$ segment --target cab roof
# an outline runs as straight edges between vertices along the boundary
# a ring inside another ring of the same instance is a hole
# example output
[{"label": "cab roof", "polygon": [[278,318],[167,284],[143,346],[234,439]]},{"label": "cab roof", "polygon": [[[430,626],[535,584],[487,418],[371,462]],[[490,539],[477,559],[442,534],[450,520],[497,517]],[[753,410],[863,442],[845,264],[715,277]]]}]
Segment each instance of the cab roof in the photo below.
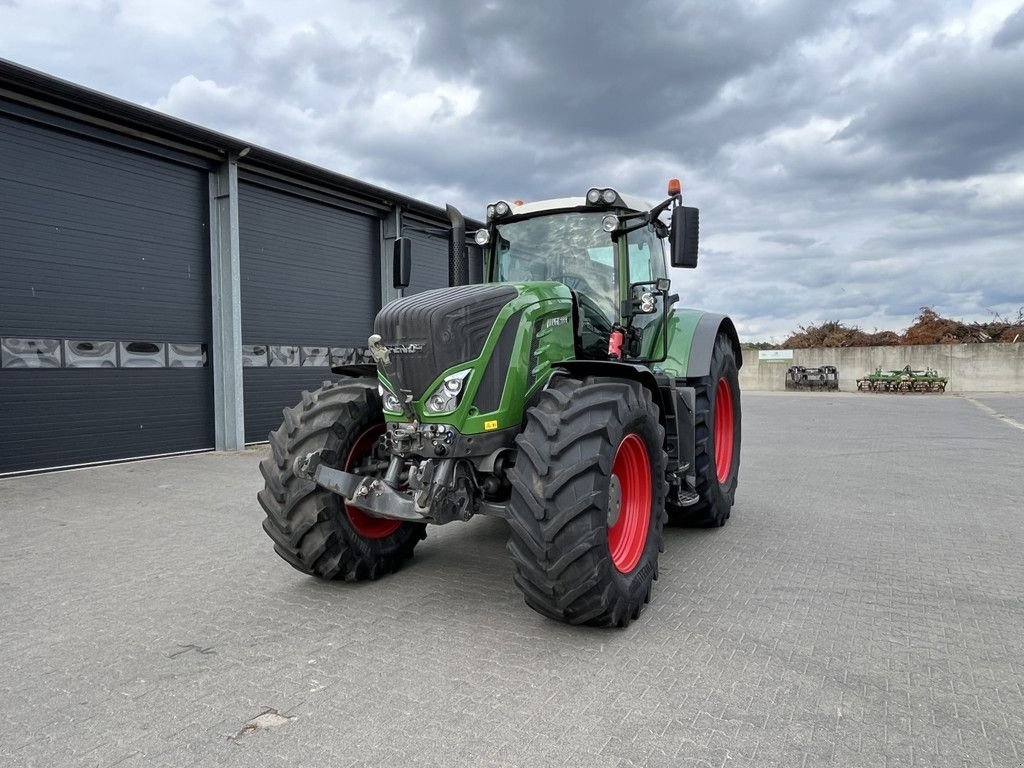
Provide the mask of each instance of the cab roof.
[{"label": "cab roof", "polygon": [[[588,205],[585,196],[557,198],[532,202],[527,202],[522,204],[510,203],[512,216],[535,214],[548,211],[553,212],[561,210],[570,210],[582,208],[591,208],[596,211],[604,210],[606,206]],[[635,195],[619,193],[619,197],[629,210],[640,212],[647,211],[654,207],[651,203]]]}]

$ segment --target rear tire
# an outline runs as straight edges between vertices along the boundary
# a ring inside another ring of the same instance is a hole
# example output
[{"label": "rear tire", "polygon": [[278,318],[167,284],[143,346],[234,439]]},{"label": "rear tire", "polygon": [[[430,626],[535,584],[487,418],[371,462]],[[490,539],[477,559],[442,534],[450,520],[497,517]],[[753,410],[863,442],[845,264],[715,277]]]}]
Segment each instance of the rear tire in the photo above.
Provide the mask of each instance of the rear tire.
[{"label": "rear tire", "polygon": [[699,501],[685,508],[669,504],[668,513],[670,525],[698,527],[721,527],[729,519],[735,498],[740,460],[741,432],[741,410],[739,380],[735,352],[729,338],[719,333],[713,349],[709,375],[696,382],[695,426],[695,465],[696,485]]},{"label": "rear tire", "polygon": [[[662,545],[666,495],[664,435],[650,392],[635,383],[605,378],[558,379],[542,392],[536,405],[527,410],[525,431],[517,437],[518,453],[516,463],[509,473],[512,489],[509,510],[511,533],[508,545],[515,566],[514,580],[531,608],[547,617],[573,624],[625,627],[638,616],[649,599]],[[610,517],[609,506],[618,511]]]},{"label": "rear tire", "polygon": [[376,380],[348,379],[338,382],[325,382],[319,390],[303,392],[300,404],[283,410],[284,423],[268,436],[272,455],[259,463],[266,484],[257,497],[266,514],[262,527],[274,542],[274,551],[297,570],[323,579],[372,580],[397,570],[412,554],[415,545],[426,536],[423,524],[376,519],[355,509],[347,509],[341,497],[316,485],[313,481],[296,476],[292,470],[295,459],[320,449],[322,463],[346,470],[373,452],[384,423]]}]

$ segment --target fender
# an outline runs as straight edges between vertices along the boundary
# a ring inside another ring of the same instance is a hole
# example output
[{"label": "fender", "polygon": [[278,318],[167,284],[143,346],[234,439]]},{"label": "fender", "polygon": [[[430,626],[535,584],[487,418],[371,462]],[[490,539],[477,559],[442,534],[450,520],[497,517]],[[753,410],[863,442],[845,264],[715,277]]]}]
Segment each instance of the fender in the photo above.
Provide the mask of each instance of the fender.
[{"label": "fender", "polygon": [[582,378],[588,376],[604,376],[631,380],[636,381],[646,388],[651,394],[653,401],[658,407],[660,413],[665,414],[665,410],[662,393],[656,378],[649,368],[639,365],[626,362],[594,360],[564,360],[553,364],[554,371],[552,377],[561,372],[577,378]]},{"label": "fender", "polygon": [[729,339],[734,351],[738,368],[742,368],[742,354],[738,335],[732,320],[728,316],[716,313],[704,312],[700,318],[695,329],[691,345],[686,375],[688,379],[703,377],[709,375],[712,353],[716,338],[720,332],[724,333]]},{"label": "fender", "polygon": [[[731,319],[725,315],[691,309],[673,310],[668,319],[668,356],[660,366],[665,373],[678,379],[695,379],[709,375],[712,351],[718,334],[723,332],[729,339],[735,353],[738,367],[742,366],[742,356],[737,332]],[[661,342],[659,333],[652,342],[651,349],[657,349]]]}]

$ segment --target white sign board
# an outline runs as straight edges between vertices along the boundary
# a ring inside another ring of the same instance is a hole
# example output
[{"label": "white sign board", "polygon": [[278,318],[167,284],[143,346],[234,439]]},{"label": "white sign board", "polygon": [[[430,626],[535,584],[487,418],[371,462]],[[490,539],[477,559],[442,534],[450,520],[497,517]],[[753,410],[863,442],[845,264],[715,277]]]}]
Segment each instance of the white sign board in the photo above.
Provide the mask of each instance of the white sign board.
[{"label": "white sign board", "polygon": [[793,350],[759,350],[758,355],[759,362],[780,362],[778,363],[791,362],[793,359]]}]

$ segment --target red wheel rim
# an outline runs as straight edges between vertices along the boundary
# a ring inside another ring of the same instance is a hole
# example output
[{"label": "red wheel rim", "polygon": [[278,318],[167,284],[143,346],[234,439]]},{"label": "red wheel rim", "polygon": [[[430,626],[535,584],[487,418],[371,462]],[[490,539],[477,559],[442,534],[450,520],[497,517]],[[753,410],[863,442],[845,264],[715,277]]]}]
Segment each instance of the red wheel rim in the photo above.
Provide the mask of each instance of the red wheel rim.
[{"label": "red wheel rim", "polygon": [[733,458],[735,415],[734,415],[732,391],[727,379],[723,377],[718,382],[716,389],[716,397],[713,421],[715,462],[718,481],[722,484],[726,482],[730,474]]},{"label": "red wheel rim", "polygon": [[[364,538],[375,539],[383,538],[395,532],[400,527],[401,521],[374,517],[361,510],[354,505],[344,504],[345,511],[355,531]],[[349,453],[343,468],[346,472],[354,464],[360,461],[372,452],[377,440],[386,428],[384,423],[373,425],[364,431],[355,441]]]},{"label": "red wheel rim", "polygon": [[617,570],[623,573],[631,572],[641,559],[647,540],[650,518],[652,496],[650,463],[646,447],[642,439],[636,434],[629,434],[622,441],[617,449],[611,473],[618,481],[620,492],[619,514],[615,524],[608,528],[608,544],[613,563]]}]

